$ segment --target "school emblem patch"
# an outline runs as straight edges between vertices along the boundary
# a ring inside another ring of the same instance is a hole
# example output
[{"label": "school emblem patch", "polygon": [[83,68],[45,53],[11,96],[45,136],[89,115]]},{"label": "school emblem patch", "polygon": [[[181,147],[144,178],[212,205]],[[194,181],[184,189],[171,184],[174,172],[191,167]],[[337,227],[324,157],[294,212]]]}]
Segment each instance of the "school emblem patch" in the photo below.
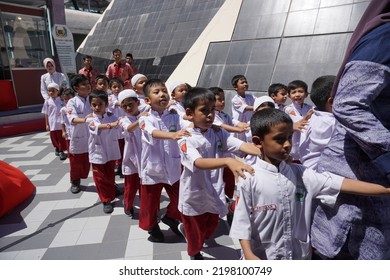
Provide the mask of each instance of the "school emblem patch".
[{"label": "school emblem patch", "polygon": [[183,141],[181,144],[180,148],[183,153],[186,153],[187,152],[186,141]]},{"label": "school emblem patch", "polygon": [[68,109],[67,114],[71,115],[72,113],[72,109]]},{"label": "school emblem patch", "polygon": [[144,129],[145,131],[145,121],[141,120],[143,121],[140,121],[139,126],[143,132]]}]

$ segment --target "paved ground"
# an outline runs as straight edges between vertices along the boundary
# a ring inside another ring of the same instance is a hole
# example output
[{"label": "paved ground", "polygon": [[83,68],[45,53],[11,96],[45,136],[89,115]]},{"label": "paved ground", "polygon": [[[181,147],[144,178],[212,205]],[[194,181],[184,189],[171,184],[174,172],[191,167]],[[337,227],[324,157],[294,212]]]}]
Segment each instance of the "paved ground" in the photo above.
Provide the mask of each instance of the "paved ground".
[{"label": "paved ground", "polygon": [[[123,205],[121,195],[115,200],[114,212],[108,215],[103,213],[101,204],[98,198],[91,175],[87,180],[82,181],[83,191],[74,195],[70,192],[69,175],[69,161],[60,161],[55,155],[47,132],[42,132],[14,137],[0,138],[0,159],[22,170],[36,186],[36,193],[29,199],[20,205],[11,212],[0,218],[0,259],[17,259],[32,260],[36,259],[53,260],[67,260],[83,259],[94,260],[103,259],[174,260],[187,260],[186,245],[184,238],[176,236],[164,223],[159,224],[166,237],[166,243],[153,243],[147,240],[149,234],[138,227],[137,210],[135,219],[131,219],[123,213]],[[239,242],[228,237],[228,226],[226,222],[221,220],[214,237],[202,251],[205,259],[234,260],[239,258]],[[161,202],[161,214],[165,213],[168,198],[164,193]],[[123,189],[123,179],[117,178],[117,182]],[[139,206],[137,194],[136,205]]]}]

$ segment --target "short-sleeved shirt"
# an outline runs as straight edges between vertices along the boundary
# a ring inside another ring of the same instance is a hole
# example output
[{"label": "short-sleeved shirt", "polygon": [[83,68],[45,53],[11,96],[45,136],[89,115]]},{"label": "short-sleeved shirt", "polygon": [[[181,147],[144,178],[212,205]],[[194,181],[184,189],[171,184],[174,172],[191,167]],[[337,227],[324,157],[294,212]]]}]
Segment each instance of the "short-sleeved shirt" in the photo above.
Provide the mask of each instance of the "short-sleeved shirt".
[{"label": "short-sleeved shirt", "polygon": [[180,180],[179,200],[178,207],[180,212],[188,216],[195,216],[203,214],[207,212],[211,213],[218,214],[222,217],[227,214],[226,202],[224,193],[223,168],[208,170],[200,169],[195,166],[195,161],[200,158],[224,158],[226,153],[237,152],[244,141],[242,141],[232,136],[223,129],[208,129],[204,134],[198,129],[189,128],[187,129],[191,134],[191,136],[182,138],[178,142],[181,153],[181,162],[183,166],[183,171]]},{"label": "short-sleeved shirt", "polygon": [[130,65],[123,60],[121,62],[117,64],[115,62],[109,65],[106,72],[106,76],[110,79],[117,78],[121,78],[125,84],[125,88],[132,88],[130,80],[134,75],[134,73]]},{"label": "short-sleeved shirt", "polygon": [[171,114],[166,109],[162,115],[153,110],[149,110],[149,115],[140,117],[139,123],[142,133],[141,170],[141,179],[143,185],[152,185],[162,183],[172,185],[180,179],[181,168],[180,161],[180,153],[177,141],[166,139],[159,139],[152,137],[152,131],[157,130],[168,132],[175,132],[181,129],[180,115],[176,114]]},{"label": "short-sleeved shirt", "polygon": [[118,134],[117,130],[121,128],[118,127],[110,129],[100,129],[97,127],[101,124],[104,124],[114,122],[118,119],[115,115],[108,115],[105,112],[104,116],[93,114],[93,117],[87,119],[86,122],[90,133],[88,143],[89,155],[89,159],[90,163],[97,164],[104,164],[108,162],[108,161],[117,160],[121,157],[119,148],[118,139]]},{"label": "short-sleeved shirt", "polygon": [[70,153],[75,154],[88,153],[88,145],[89,131],[87,126],[85,123],[81,124],[75,124],[71,121],[75,118],[85,118],[88,114],[92,113],[89,102],[89,97],[84,98],[77,95],[70,99],[67,104],[68,109],[67,114],[68,120],[71,125],[70,148],[69,146]]},{"label": "short-sleeved shirt", "polygon": [[43,105],[42,110],[41,112],[46,115],[47,115],[50,131],[61,130],[61,113],[60,111],[63,105],[63,102],[60,97],[53,98],[49,97],[50,98],[46,99]]},{"label": "short-sleeved shirt", "polygon": [[252,250],[256,256],[262,259],[306,259],[311,257],[310,234],[312,207],[313,198],[317,198],[329,206],[333,206],[339,193],[342,182],[344,178],[330,173],[318,173],[301,165],[281,163],[278,171],[277,167],[258,158],[252,166],[256,173],[252,176],[248,175],[246,179],[239,179],[238,186],[240,193],[240,197],[236,206],[230,233],[231,238],[250,240]]}]

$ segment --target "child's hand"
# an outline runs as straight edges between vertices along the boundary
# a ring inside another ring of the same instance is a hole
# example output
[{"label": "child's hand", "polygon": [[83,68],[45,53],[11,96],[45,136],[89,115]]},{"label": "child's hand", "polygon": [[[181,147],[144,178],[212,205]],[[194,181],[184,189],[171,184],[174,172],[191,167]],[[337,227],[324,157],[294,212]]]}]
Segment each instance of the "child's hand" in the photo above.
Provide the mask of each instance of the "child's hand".
[{"label": "child's hand", "polygon": [[239,122],[237,125],[238,128],[240,128],[244,129],[244,131],[248,129],[249,127],[248,123],[243,122]]},{"label": "child's hand", "polygon": [[50,129],[49,125],[46,125],[46,131],[50,131]]},{"label": "child's hand", "polygon": [[172,139],[175,140],[179,140],[183,137],[187,136],[191,136],[190,132],[186,131],[188,130],[183,129],[183,130],[178,131],[174,133],[173,132]]},{"label": "child's hand", "polygon": [[293,124],[293,130],[296,131],[302,131],[308,123],[309,121],[305,117],[303,118],[302,119],[298,121]]},{"label": "child's hand", "polygon": [[138,116],[138,118],[142,116],[149,116],[149,112],[143,111],[145,112],[141,112]]},{"label": "child's hand", "polygon": [[254,175],[254,169],[250,166],[239,160],[232,158],[228,158],[226,164],[227,166],[232,172],[236,178],[239,176],[243,178],[244,179],[246,179],[246,177],[244,173],[244,171],[246,171],[252,175]]},{"label": "child's hand", "polygon": [[67,134],[64,130],[62,133],[62,136],[65,140],[67,138]]},{"label": "child's hand", "polygon": [[91,113],[87,115],[86,114],[85,119],[87,119],[93,117],[93,114]]},{"label": "child's hand", "polygon": [[117,128],[119,124],[119,120],[116,121],[111,123],[110,124],[112,128]]}]

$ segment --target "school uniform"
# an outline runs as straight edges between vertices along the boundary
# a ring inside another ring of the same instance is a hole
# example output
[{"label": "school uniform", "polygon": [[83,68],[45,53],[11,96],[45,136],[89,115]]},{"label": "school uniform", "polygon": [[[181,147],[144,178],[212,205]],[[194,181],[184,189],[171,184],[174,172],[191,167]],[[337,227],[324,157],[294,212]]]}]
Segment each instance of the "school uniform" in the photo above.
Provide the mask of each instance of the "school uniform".
[{"label": "school uniform", "polygon": [[240,179],[238,183],[240,190],[240,197],[236,206],[229,236],[238,239],[250,240],[252,250],[256,256],[262,259],[311,259],[310,232],[313,199],[317,199],[331,207],[335,204],[342,183],[343,177],[326,172],[318,173],[301,165],[282,162],[279,167],[279,172],[277,167],[258,158],[253,166],[255,172],[254,176],[248,175],[246,179]]},{"label": "school uniform", "polygon": [[86,122],[90,133],[88,141],[89,159],[92,165],[94,182],[100,199],[103,203],[110,202],[115,199],[115,161],[120,158],[120,153],[118,143],[118,135],[117,130],[120,128],[104,129],[98,129],[98,125],[114,122],[118,119],[115,115],[108,115],[106,112],[103,116],[94,114],[92,118],[88,118]]},{"label": "school uniform", "polygon": [[[108,111],[113,114],[119,118],[124,116],[125,114],[124,112],[119,105],[115,105],[118,100],[118,95],[112,94],[111,93],[108,97],[109,102]],[[125,143],[124,136],[121,129],[117,129],[118,139],[118,143],[121,155],[120,159],[117,161],[117,165],[120,166],[122,165],[124,150]]]},{"label": "school uniform", "polygon": [[309,120],[309,124],[307,128],[301,132],[299,150],[300,160],[303,165],[314,170],[317,170],[317,167],[320,156],[331,139],[335,126],[336,121],[333,113],[320,111],[315,110],[313,114]]},{"label": "school uniform", "polygon": [[141,130],[138,128],[130,133],[127,129],[127,127],[138,120],[137,116],[127,115],[119,120],[119,124],[123,131],[125,142],[123,159],[122,166],[122,172],[124,176],[124,202],[125,210],[129,210],[132,208],[133,204],[137,191],[140,191],[141,181],[139,176],[140,172],[141,160],[141,151],[142,147],[141,140]]},{"label": "school uniform", "polygon": [[67,112],[67,117],[71,126],[70,140],[69,147],[69,152],[68,156],[70,163],[70,175],[71,181],[74,181],[87,178],[89,173],[90,168],[90,164],[88,154],[88,144],[89,132],[88,128],[86,124],[75,124],[71,121],[75,118],[83,118],[92,113],[89,102],[89,97],[84,98],[77,95],[75,97],[70,99],[67,104],[68,111]]},{"label": "school uniform", "polygon": [[172,114],[166,109],[161,116],[155,110],[150,110],[149,115],[140,117],[139,123],[142,133],[141,169],[141,201],[139,221],[139,226],[145,230],[151,230],[157,223],[157,216],[160,206],[160,199],[162,188],[166,190],[170,200],[167,209],[166,216],[175,219],[180,219],[180,214],[177,208],[179,187],[179,182],[181,170],[179,149],[176,140],[158,139],[152,137],[152,132],[155,130],[174,132],[181,130],[181,117],[177,114]]},{"label": "school uniform", "polygon": [[71,131],[71,127],[72,127],[67,117],[68,111],[66,104],[61,108],[60,112],[61,118],[61,124],[65,126],[66,138],[65,136],[66,149],[69,154],[69,147]]},{"label": "school uniform", "polygon": [[170,106],[169,106],[168,110],[170,111],[172,109],[176,110],[177,114],[179,114],[182,118],[185,114],[185,109],[182,104],[182,103],[177,101],[173,99],[171,99],[171,103],[172,102],[174,103]]},{"label": "school uniform", "polygon": [[140,102],[140,105],[138,106],[138,110],[140,113],[144,112],[148,112],[150,109],[151,108],[149,104],[146,103],[144,99],[146,97],[142,94],[143,95],[139,94],[138,94],[138,98]]},{"label": "school uniform", "polygon": [[61,113],[60,111],[63,105],[63,102],[60,97],[53,98],[49,97],[44,103],[41,112],[46,115],[47,115],[48,123],[50,131],[50,138],[53,145],[58,151],[66,151],[66,144],[65,140],[62,136],[61,121]]},{"label": "school uniform", "polygon": [[[312,106],[307,104],[298,105],[294,103],[292,103],[286,106],[285,105],[284,112],[286,113],[290,116],[294,123],[299,121],[300,120],[307,114],[310,109],[312,109]],[[293,133],[292,140],[292,148],[290,154],[291,158],[294,160],[299,161],[300,157],[299,154],[300,134],[302,134],[298,131],[294,131]]]},{"label": "school uniform", "polygon": [[178,208],[181,213],[188,243],[187,253],[192,256],[200,252],[202,248],[204,241],[212,236],[218,224],[218,217],[224,217],[227,213],[223,177],[223,168],[208,170],[199,169],[195,167],[195,161],[200,158],[224,158],[226,153],[237,152],[244,141],[242,141],[232,136],[223,129],[214,130],[209,128],[204,134],[199,129],[188,128],[191,136],[182,138],[178,142],[181,152],[181,160],[183,167],[183,171],[180,180],[180,187]]},{"label": "school uniform", "polygon": [[[245,93],[245,97],[241,97],[240,95],[236,94],[232,99],[232,115],[233,119],[246,123],[250,120],[253,114],[253,110],[246,110],[244,109],[248,106],[253,106],[254,104],[255,97],[250,93]],[[244,141],[246,140],[245,135],[246,134],[240,133],[235,133],[235,137]]]}]

